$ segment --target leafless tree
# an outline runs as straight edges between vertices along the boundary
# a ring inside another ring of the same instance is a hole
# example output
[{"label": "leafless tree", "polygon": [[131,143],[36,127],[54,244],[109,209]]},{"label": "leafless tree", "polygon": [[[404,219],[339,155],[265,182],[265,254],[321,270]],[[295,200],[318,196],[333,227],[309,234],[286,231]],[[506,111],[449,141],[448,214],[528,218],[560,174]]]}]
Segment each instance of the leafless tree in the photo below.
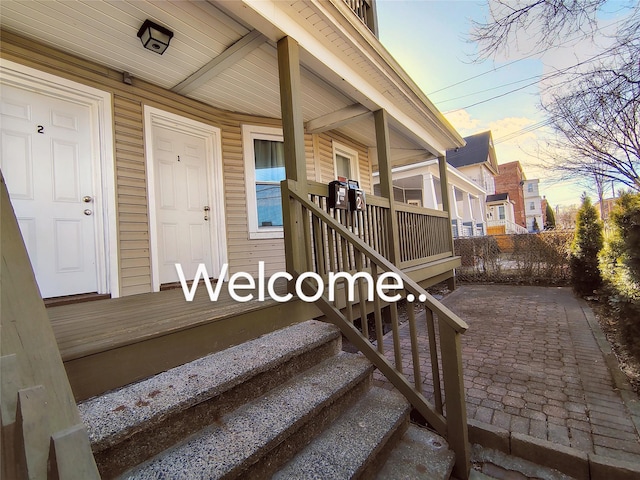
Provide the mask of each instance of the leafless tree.
[{"label": "leafless tree", "polygon": [[531,0],[527,1],[507,0],[487,0],[489,11],[489,18],[484,22],[473,21],[470,40],[479,44],[478,58],[488,58],[508,48],[510,43],[517,39],[517,34],[523,31],[527,33],[528,43],[533,42],[538,48],[542,48],[556,45],[565,39],[578,33],[590,36],[597,28],[596,17],[597,11],[608,0]]},{"label": "leafless tree", "polygon": [[[564,179],[589,179],[601,195],[604,182],[615,181],[640,192],[640,5],[636,5],[625,22],[621,23],[610,46],[581,68],[568,71],[546,88],[542,108],[549,117],[550,125],[556,134],[544,151],[548,166],[552,168]],[[519,2],[498,0],[489,2],[491,17],[486,23],[476,23],[472,39],[479,42],[481,54],[485,56],[495,54],[506,45],[513,36],[523,29],[536,40],[539,46],[551,46],[559,44],[564,37],[580,32],[588,36],[595,31],[596,11],[605,0],[543,0]]]}]

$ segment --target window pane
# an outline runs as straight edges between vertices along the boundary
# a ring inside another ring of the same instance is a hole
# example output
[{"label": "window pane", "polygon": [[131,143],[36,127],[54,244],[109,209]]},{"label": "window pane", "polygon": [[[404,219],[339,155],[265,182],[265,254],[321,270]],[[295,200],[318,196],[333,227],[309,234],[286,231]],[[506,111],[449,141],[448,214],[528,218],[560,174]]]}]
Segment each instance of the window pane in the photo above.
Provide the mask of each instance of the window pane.
[{"label": "window pane", "polygon": [[266,140],[254,139],[255,165],[256,169],[255,172],[256,182],[278,182],[285,179],[284,145],[283,142]]},{"label": "window pane", "polygon": [[256,189],[258,220],[258,227],[279,226],[283,226],[280,186],[279,184],[257,184]]},{"label": "window pane", "polygon": [[499,206],[499,219],[503,220],[504,218],[505,220],[505,207],[503,206]]},{"label": "window pane", "polygon": [[350,159],[347,157],[336,153],[336,171],[338,176],[347,177],[345,178],[350,179],[351,177]]}]

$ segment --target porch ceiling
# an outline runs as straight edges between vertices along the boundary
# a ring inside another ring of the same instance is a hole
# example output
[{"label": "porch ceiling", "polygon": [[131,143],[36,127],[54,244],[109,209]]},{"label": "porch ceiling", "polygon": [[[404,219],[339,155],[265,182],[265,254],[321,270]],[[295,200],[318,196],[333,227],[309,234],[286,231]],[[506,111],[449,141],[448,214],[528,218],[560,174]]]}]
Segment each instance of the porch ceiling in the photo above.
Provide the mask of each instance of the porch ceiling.
[{"label": "porch ceiling", "polygon": [[[255,26],[232,11],[223,11],[211,2],[155,2],[144,0],[126,0],[111,2],[81,1],[49,2],[4,0],[1,7],[0,24],[3,28],[119,71],[128,71],[132,76],[171,90],[216,59],[252,31]],[[280,107],[277,56],[275,41],[281,34],[259,22],[262,34],[247,49],[241,50],[219,69],[216,75],[182,93],[187,96],[218,108],[252,115],[280,118]],[[301,72],[303,117],[305,122],[328,115],[355,104],[361,104],[370,109],[377,109],[374,103],[319,60],[303,50]],[[300,23],[304,17],[309,23],[308,28],[322,37],[331,36],[329,41],[342,46],[342,58],[347,62],[354,60],[357,48],[345,42],[334,25],[313,17],[313,12],[305,2],[291,1],[286,4],[286,10]],[[143,48],[136,34],[143,21],[149,18],[175,32],[169,49],[161,56]],[[425,145],[407,127],[392,118],[390,131],[393,156],[405,158],[412,152],[425,154]],[[383,91],[411,118],[420,119],[411,95],[399,95],[398,91],[384,90],[383,81],[373,62],[366,64],[354,66],[363,78]],[[370,147],[376,146],[373,117],[369,115],[337,128],[345,134]],[[242,2],[225,3],[224,9]]]}]

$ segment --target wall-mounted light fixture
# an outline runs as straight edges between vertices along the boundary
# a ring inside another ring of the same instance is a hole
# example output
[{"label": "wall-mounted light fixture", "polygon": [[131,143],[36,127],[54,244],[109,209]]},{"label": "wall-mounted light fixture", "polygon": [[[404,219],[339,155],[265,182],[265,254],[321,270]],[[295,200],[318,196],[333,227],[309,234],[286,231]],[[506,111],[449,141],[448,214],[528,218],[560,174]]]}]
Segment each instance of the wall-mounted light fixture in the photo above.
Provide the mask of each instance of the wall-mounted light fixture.
[{"label": "wall-mounted light fixture", "polygon": [[140,28],[137,35],[141,40],[144,47],[156,53],[161,54],[168,48],[170,41],[173,36],[173,32],[164,27],[157,24],[147,19]]}]

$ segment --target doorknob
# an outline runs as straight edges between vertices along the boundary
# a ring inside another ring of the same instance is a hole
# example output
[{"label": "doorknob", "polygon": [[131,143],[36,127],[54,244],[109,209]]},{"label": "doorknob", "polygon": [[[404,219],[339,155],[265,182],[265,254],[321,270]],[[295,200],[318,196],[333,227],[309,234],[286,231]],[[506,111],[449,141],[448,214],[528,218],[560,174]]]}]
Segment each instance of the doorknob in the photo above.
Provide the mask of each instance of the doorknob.
[{"label": "doorknob", "polygon": [[210,207],[208,206],[204,206],[204,212],[205,212],[204,216],[204,220],[207,221],[209,220],[209,217],[208,212],[210,211]]},{"label": "doorknob", "polygon": [[88,216],[92,215],[93,211],[89,209],[85,209],[84,212],[84,214]]},{"label": "doorknob", "polygon": [[86,203],[90,203],[92,201],[92,197],[90,196],[84,196],[82,199],[82,201]]}]

